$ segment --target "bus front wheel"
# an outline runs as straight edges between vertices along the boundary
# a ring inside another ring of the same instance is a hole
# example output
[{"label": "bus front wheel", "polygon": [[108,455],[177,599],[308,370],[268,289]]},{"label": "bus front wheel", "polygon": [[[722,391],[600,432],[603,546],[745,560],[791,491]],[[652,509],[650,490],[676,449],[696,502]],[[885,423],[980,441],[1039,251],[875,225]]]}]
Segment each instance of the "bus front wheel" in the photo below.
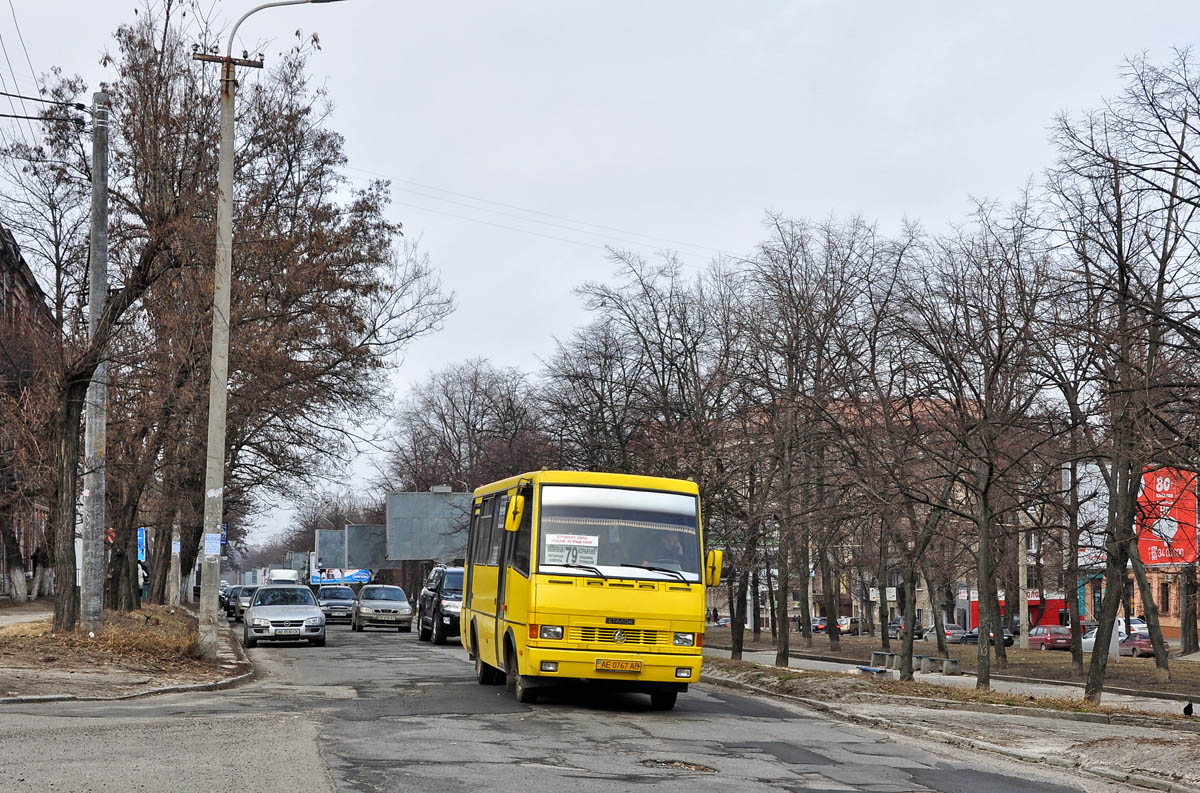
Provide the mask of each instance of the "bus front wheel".
[{"label": "bus front wheel", "polygon": [[521,675],[517,675],[513,685],[513,690],[516,701],[523,704],[531,704],[537,701],[537,695],[535,690],[532,686],[528,685],[529,680],[528,676]]},{"label": "bus front wheel", "polygon": [[651,703],[654,710],[669,710],[673,709],[676,703],[678,691],[659,691],[651,693]]},{"label": "bus front wheel", "polygon": [[529,685],[530,681],[529,676],[521,675],[519,671],[519,666],[516,655],[510,643],[506,641],[505,659],[506,663],[506,687],[513,692],[517,703],[528,704],[535,702],[537,697],[534,687]]},{"label": "bus front wheel", "polygon": [[494,685],[504,682],[504,675],[498,670],[482,661],[478,645],[475,639],[474,631],[472,631],[472,646],[474,654],[475,673],[478,684],[483,685]]}]

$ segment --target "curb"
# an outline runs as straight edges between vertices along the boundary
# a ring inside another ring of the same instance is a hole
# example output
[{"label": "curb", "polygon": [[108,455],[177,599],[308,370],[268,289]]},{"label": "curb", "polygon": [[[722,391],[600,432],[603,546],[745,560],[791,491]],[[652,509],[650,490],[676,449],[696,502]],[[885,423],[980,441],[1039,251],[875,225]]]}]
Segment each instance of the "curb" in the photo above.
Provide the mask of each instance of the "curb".
[{"label": "curb", "polygon": [[[889,731],[900,732],[910,736],[931,738],[945,744],[986,751],[1026,763],[1037,763],[1080,772],[1111,781],[1129,784],[1166,793],[1200,793],[1200,788],[1175,781],[1131,773],[1117,772],[1102,768],[1089,766],[1054,756],[1036,757],[1002,746],[938,730],[909,730],[889,720],[844,712],[818,700],[773,691],[711,673],[703,674],[702,681],[751,692],[768,697],[790,700],[843,721]],[[1041,709],[1040,713],[1057,713]],[[1069,714],[1095,716],[1102,714]],[[1030,711],[1039,709],[1021,708]]]},{"label": "curb", "polygon": [[[1152,699],[1158,699],[1182,702],[1195,702],[1197,697],[1184,694],[1105,686],[1102,692],[1112,694]],[[1081,689],[1086,687],[1084,683],[1073,681],[1051,680],[991,673],[990,678],[1009,682],[1064,686]],[[788,651],[791,658],[854,666],[861,665],[869,665],[869,660],[847,658],[792,651]],[[706,643],[706,647],[732,652],[732,647],[727,645],[711,644]],[[747,650],[744,647],[743,652],[769,652],[769,650]],[[968,674],[964,669],[964,674]]]},{"label": "curb", "polygon": [[123,701],[165,694],[223,690],[234,687],[255,677],[256,671],[244,649],[233,637],[231,630],[227,636],[240,662],[250,664],[251,668],[247,671],[234,676],[204,683],[166,686],[114,696],[85,696],[65,694],[34,695],[0,698],[0,705],[49,703],[54,702],[92,702]]}]

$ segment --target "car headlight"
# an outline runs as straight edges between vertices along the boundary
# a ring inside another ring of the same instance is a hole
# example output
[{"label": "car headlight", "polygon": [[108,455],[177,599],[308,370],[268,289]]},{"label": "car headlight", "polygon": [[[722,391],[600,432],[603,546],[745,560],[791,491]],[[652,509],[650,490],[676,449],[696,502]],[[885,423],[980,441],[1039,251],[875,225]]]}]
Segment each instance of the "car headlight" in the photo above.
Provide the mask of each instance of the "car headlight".
[{"label": "car headlight", "polygon": [[258,627],[269,627],[270,623],[269,619],[261,618],[254,618],[252,621],[252,625]]},{"label": "car headlight", "polygon": [[371,608],[363,606],[359,606],[359,614],[371,614],[374,612]]},{"label": "car headlight", "polygon": [[313,617],[305,620],[305,626],[321,625],[325,622],[323,617]]},{"label": "car headlight", "polygon": [[461,601],[453,600],[442,600],[441,604],[444,610],[454,612],[459,612],[461,609]]},{"label": "car headlight", "polygon": [[399,613],[406,614],[411,612],[411,607],[407,605],[401,605],[398,609]]},{"label": "car headlight", "polygon": [[673,642],[675,646],[695,646],[695,634],[692,633],[675,632]]},{"label": "car headlight", "polygon": [[539,634],[540,638],[557,640],[562,639],[564,634],[562,626],[541,625]]}]

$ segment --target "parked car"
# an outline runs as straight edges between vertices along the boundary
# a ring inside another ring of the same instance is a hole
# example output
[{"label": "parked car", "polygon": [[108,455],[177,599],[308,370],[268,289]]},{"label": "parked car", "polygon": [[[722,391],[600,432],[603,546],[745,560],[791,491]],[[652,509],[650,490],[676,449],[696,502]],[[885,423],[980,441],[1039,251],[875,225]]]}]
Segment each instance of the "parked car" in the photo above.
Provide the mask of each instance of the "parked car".
[{"label": "parked car", "polygon": [[727,627],[731,626],[732,622],[731,617],[723,617],[719,619],[714,624],[715,627]]},{"label": "parked car", "polygon": [[362,588],[351,612],[351,629],[360,632],[367,626],[394,627],[403,632],[410,631],[412,626],[412,610],[406,595],[400,587],[383,585],[367,585]]},{"label": "parked car", "polygon": [[326,618],[327,622],[337,619],[349,621],[356,597],[353,589],[347,586],[337,585],[339,586],[323,586],[318,589],[317,594],[318,604]]},{"label": "parked car", "polygon": [[[1093,652],[1097,629],[1093,629],[1082,637],[1082,648],[1083,652]],[[1119,642],[1125,640],[1128,636],[1122,631],[1118,631],[1118,638]]]},{"label": "parked car", "polygon": [[813,618],[811,622],[811,633],[827,633],[827,618],[823,617]]},{"label": "parked car", "polygon": [[1071,644],[1071,634],[1069,626],[1055,626],[1036,626],[1030,629],[1028,639],[1030,649],[1039,649],[1043,650],[1058,649],[1070,650]]},{"label": "parked car", "polygon": [[841,617],[838,619],[839,633],[846,635],[860,635],[862,631],[861,623],[859,617]]},{"label": "parked car", "polygon": [[431,571],[418,597],[417,610],[417,620],[418,640],[441,644],[445,642],[447,636],[458,635],[460,631],[460,618],[463,596],[463,568],[437,565]]},{"label": "parked car", "polygon": [[[965,632],[960,639],[960,644],[979,644],[979,628],[974,628]],[[1014,643],[1013,633],[1006,627],[1003,631],[1003,640],[1006,647],[1012,646]],[[989,632],[989,644],[995,644],[995,636],[994,632]]]},{"label": "parked car", "polygon": [[[889,622],[887,628],[888,636],[891,638],[903,639],[904,617],[896,617]],[[925,632],[925,628],[919,623],[914,624],[914,639],[921,639]]]},{"label": "parked car", "polygon": [[255,647],[259,641],[306,641],[315,646],[324,646],[326,642],[325,619],[311,590],[304,586],[280,584],[256,587],[250,607],[244,612],[243,643],[248,648]]},{"label": "parked car", "polygon": [[236,600],[236,608],[234,616],[235,622],[241,622],[244,618],[245,611],[250,607],[253,596],[259,587],[257,586],[242,586],[239,591],[238,597]]},{"label": "parked car", "polygon": [[[1154,648],[1148,631],[1136,631],[1119,642],[1119,654],[1127,653],[1133,657],[1148,656],[1154,656]],[[1169,652],[1170,648],[1169,641],[1163,638],[1164,648]]]},{"label": "parked car", "polygon": [[[948,643],[961,643],[961,637],[966,631],[961,625],[950,623],[944,623],[943,628],[945,638]],[[928,641],[936,641],[936,633],[935,626],[932,626],[925,631],[924,639]]]},{"label": "parked car", "polygon": [[229,588],[227,592],[223,606],[227,618],[234,618],[236,613],[236,608],[238,597],[241,587],[236,585]]}]

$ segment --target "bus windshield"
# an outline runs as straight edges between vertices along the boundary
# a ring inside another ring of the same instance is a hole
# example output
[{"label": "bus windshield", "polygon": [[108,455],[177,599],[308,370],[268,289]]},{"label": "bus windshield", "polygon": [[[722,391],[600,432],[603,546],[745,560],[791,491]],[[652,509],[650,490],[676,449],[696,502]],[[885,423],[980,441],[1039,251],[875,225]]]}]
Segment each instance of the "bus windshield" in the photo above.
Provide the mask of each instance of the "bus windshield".
[{"label": "bus windshield", "polygon": [[548,485],[541,489],[539,532],[539,568],[541,572],[598,575],[606,577],[670,579],[697,582],[701,581],[698,499],[689,494],[596,487]]}]

